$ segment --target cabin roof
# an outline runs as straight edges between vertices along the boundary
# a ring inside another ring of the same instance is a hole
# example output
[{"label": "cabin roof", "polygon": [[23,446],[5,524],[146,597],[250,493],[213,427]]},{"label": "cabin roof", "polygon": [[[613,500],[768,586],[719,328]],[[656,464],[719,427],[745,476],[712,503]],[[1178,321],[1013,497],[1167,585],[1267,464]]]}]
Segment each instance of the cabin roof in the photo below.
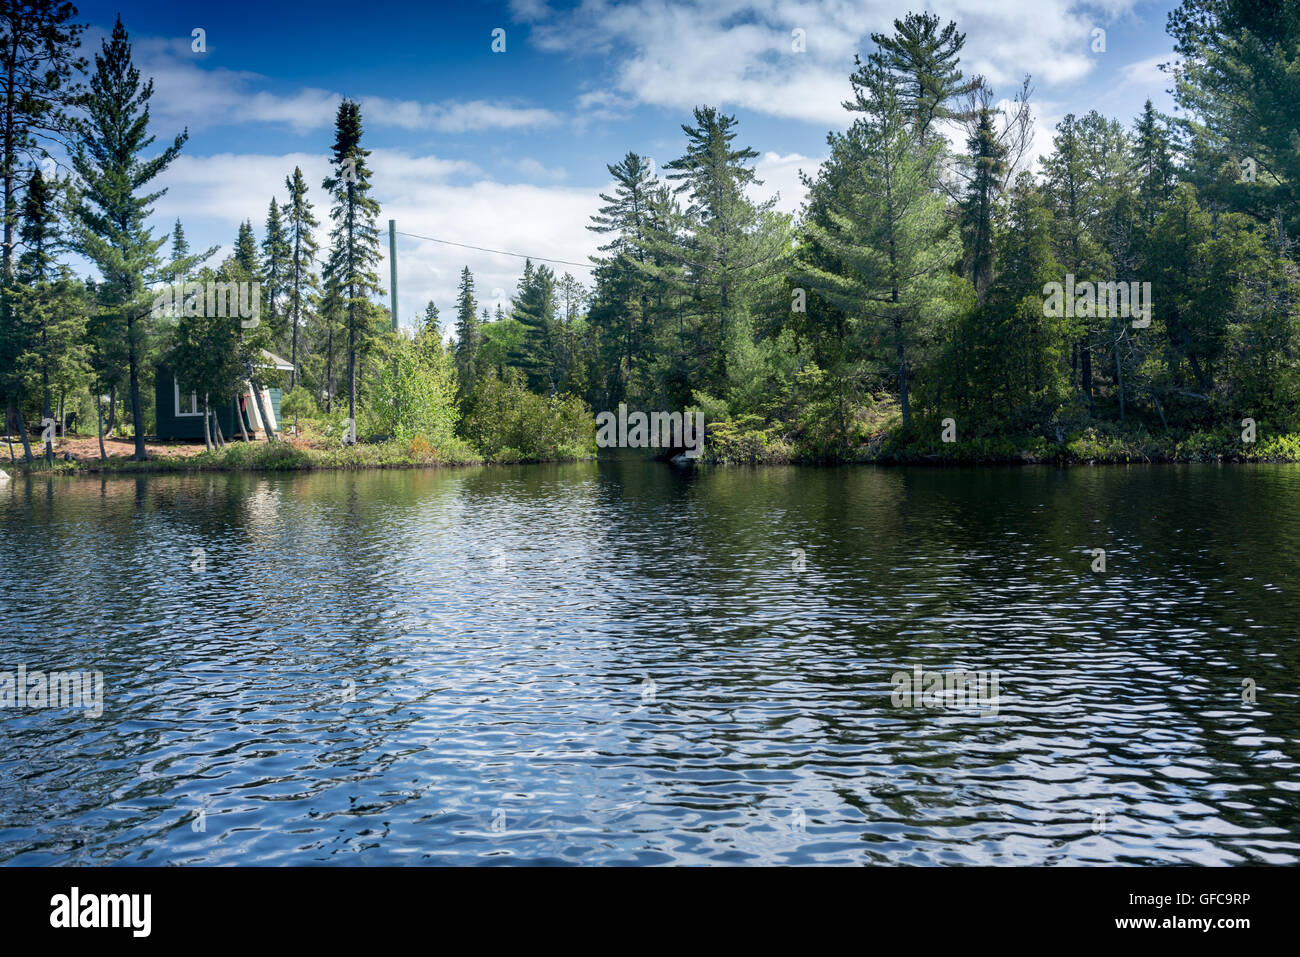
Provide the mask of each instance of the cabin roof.
[{"label": "cabin roof", "polygon": [[277,370],[288,371],[293,371],[294,367],[292,363],[276,355],[265,349],[261,349],[261,354],[264,360],[273,365]]}]

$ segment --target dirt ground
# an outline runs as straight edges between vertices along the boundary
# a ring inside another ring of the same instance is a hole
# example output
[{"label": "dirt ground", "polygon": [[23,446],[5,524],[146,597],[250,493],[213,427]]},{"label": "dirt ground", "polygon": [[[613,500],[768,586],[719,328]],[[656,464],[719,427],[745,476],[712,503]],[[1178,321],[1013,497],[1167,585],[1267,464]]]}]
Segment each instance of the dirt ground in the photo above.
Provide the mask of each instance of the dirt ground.
[{"label": "dirt ground", "polygon": [[[65,452],[69,452],[79,459],[98,459],[100,454],[97,436],[69,436],[56,440],[54,448],[56,456],[61,457]],[[204,451],[204,444],[196,443],[146,440],[146,448],[149,456],[175,456],[188,457]],[[123,456],[128,457],[134,454],[134,443],[132,439],[116,438],[106,436],[104,440],[105,451],[109,457]],[[20,439],[14,435],[13,440],[13,453],[21,459],[22,451]],[[8,444],[0,439],[0,457],[8,458]],[[32,437],[33,454],[43,454],[37,437]]]}]

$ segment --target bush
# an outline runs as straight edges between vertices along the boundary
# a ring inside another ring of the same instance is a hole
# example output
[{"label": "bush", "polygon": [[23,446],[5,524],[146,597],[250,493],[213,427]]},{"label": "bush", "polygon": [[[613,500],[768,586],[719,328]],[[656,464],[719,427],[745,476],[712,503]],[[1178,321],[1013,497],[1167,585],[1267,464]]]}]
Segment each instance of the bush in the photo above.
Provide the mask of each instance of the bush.
[{"label": "bush", "polygon": [[733,420],[713,423],[708,429],[704,448],[703,461],[712,464],[783,464],[792,461],[793,455],[791,447],[781,439],[778,427],[764,428],[761,418],[756,415],[746,415]]},{"label": "bush", "polygon": [[454,366],[450,357],[443,353],[420,349],[414,341],[404,338],[398,341],[391,357],[380,363],[378,376],[367,397],[365,431],[406,443],[416,436],[422,436],[434,447],[446,444],[454,434],[458,416],[455,400],[456,387]]},{"label": "bush", "polygon": [[469,403],[470,410],[463,421],[463,434],[490,462],[562,461],[589,458],[595,455],[595,422],[590,407],[580,398],[570,396],[542,397],[528,390],[515,369],[506,381],[489,375],[476,386]]},{"label": "bush", "polygon": [[281,416],[286,420],[313,419],[319,415],[319,409],[315,400],[311,393],[301,385],[297,385],[283,396],[281,402]]}]

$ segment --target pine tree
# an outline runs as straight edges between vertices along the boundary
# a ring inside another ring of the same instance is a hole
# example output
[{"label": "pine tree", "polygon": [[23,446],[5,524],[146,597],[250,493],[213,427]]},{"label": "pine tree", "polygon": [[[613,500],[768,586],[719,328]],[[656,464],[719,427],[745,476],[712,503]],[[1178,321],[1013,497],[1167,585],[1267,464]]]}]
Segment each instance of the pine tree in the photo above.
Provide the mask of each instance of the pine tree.
[{"label": "pine tree", "polygon": [[960,213],[963,239],[965,244],[965,272],[978,294],[981,299],[994,278],[994,224],[999,187],[1003,177],[1005,149],[998,141],[992,119],[992,111],[986,107],[980,110],[977,128],[968,141],[972,172]]},{"label": "pine tree", "polygon": [[886,78],[897,91],[899,100],[919,144],[923,147],[929,143],[931,128],[938,121],[971,117],[947,106],[951,100],[978,87],[980,80],[964,81],[958,65],[965,38],[951,21],[941,29],[938,15],[909,13],[904,19],[894,21],[895,34],[872,33],[871,38],[877,49],[865,63],[855,56],[857,69],[851,78],[855,99],[843,103],[847,110],[871,112],[880,96],[869,88]]},{"label": "pine tree", "polygon": [[261,281],[261,266],[259,260],[257,241],[250,220],[246,220],[239,225],[233,252],[233,258],[235,262],[247,277],[251,277],[252,281]]},{"label": "pine tree", "polygon": [[684,281],[692,288],[692,300],[687,308],[696,320],[696,344],[692,375],[697,389],[717,390],[727,381],[726,356],[733,325],[752,302],[760,281],[779,275],[778,260],[785,250],[785,231],[768,229],[765,218],[775,205],[775,197],[756,205],[745,195],[748,187],[762,185],[749,164],[759,155],[751,148],[734,149],[736,119],[707,106],[694,110],[695,126],[681,126],[688,138],[686,154],[666,165],[669,180],[680,182],[676,190],[688,199],[685,215],[691,231],[679,253],[685,267]]},{"label": "pine tree", "polygon": [[[172,234],[171,257],[173,262],[184,259],[188,256],[190,247],[186,238],[181,220],[177,218],[174,224]],[[180,281],[183,277],[168,269],[166,276],[168,282],[173,283]]]},{"label": "pine tree", "polygon": [[530,259],[526,264],[525,275],[514,311],[514,318],[523,325],[523,336],[518,348],[510,356],[511,364],[523,370],[530,389],[541,394],[552,395],[557,390],[555,348],[556,302],[554,276],[550,268],[542,264],[534,272]]},{"label": "pine tree", "polygon": [[130,44],[119,17],[95,62],[96,68],[85,104],[86,118],[79,123],[79,139],[71,161],[80,181],[80,195],[76,206],[77,226],[76,249],[97,265],[103,281],[98,288],[104,303],[124,326],[136,459],[147,458],[140,386],[141,365],[148,345],[150,303],[145,286],[159,277],[158,251],[168,236],[154,238],[146,224],[153,202],[166,191],[145,192],[146,187],[177,157],[188,136],[180,133],[159,155],[145,161],[139,155],[154,142],[148,131],[152,80],[141,85],[139,71],[132,65]]},{"label": "pine tree", "polygon": [[84,25],[73,22],[79,13],[72,3],[55,0],[28,0],[22,3],[8,2],[0,5],[0,68],[5,78],[5,95],[0,98],[0,172],[4,196],[3,275],[6,280],[13,275],[15,263],[14,239],[20,216],[18,186],[23,166],[48,156],[45,145],[52,140],[63,140],[76,130],[69,112],[84,91],[73,78],[87,67],[85,59],[76,55]]},{"label": "pine tree", "polygon": [[369,152],[360,146],[363,131],[359,105],[350,100],[344,100],[339,107],[336,118],[336,137],[331,161],[335,171],[322,185],[335,197],[331,215],[335,225],[331,233],[332,248],[325,269],[325,277],[337,280],[339,289],[346,295],[347,365],[349,417],[356,422],[358,352],[366,348],[369,330],[369,296],[382,293],[375,267],[380,258],[377,219],[380,206],[371,196],[370,169],[365,165]]},{"label": "pine tree", "polygon": [[647,267],[652,260],[650,231],[652,195],[658,184],[648,161],[635,152],[630,152],[617,164],[606,166],[616,183],[613,195],[599,194],[605,204],[591,218],[590,230],[611,236],[610,241],[598,248],[607,256],[596,261],[599,287],[593,318],[614,345],[613,363],[619,378],[618,389],[610,398],[615,402],[624,400],[640,383],[639,364],[649,365],[654,336],[654,326],[650,303],[653,280]]},{"label": "pine tree", "polygon": [[464,266],[461,275],[457,303],[455,358],[459,391],[462,401],[472,393],[477,380],[478,364],[478,352],[483,338],[476,313],[477,306],[474,293],[474,280],[469,268]]},{"label": "pine tree", "polygon": [[290,375],[290,389],[297,385],[299,374],[299,331],[303,324],[303,307],[319,289],[319,281],[313,269],[318,247],[313,232],[318,225],[308,194],[305,179],[300,168],[296,167],[291,177],[286,177],[289,199],[286,207],[288,238],[291,247],[287,284],[289,299],[289,318],[291,326],[291,362],[294,368]]},{"label": "pine tree", "polygon": [[280,307],[287,291],[291,270],[290,265],[291,250],[277,199],[271,198],[265,227],[265,236],[262,243],[262,278],[266,309],[272,340],[278,352],[285,338],[286,324]]},{"label": "pine tree", "polygon": [[868,86],[872,93],[867,116],[855,122],[854,167],[847,176],[844,201],[826,209],[830,229],[811,222],[806,228],[816,245],[844,265],[836,272],[803,258],[800,273],[822,297],[849,316],[860,318],[877,337],[891,342],[905,433],[911,427],[910,372],[926,328],[932,325],[950,297],[950,266],[960,254],[960,240],[949,230],[942,199],[930,186],[930,171],[940,146],[933,142],[922,148],[904,114],[894,81],[877,66]]},{"label": "pine tree", "polygon": [[[1209,167],[1191,170],[1205,202],[1224,200],[1262,222],[1269,222],[1280,209],[1286,232],[1293,237],[1300,229],[1300,10],[1291,0],[1185,0],[1169,16],[1167,29],[1182,64],[1175,73],[1175,97],[1189,118],[1180,124],[1202,148],[1196,152],[1210,163]],[[1226,156],[1234,167],[1250,159],[1256,170],[1255,181],[1213,190],[1215,173]]]}]

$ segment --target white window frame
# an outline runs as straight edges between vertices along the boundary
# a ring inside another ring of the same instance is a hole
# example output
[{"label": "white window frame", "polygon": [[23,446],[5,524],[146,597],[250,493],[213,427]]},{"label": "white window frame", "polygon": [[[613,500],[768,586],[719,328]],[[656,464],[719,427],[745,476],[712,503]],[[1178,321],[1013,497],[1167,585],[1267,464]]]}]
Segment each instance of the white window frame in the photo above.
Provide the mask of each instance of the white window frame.
[{"label": "white window frame", "polygon": [[[174,377],[173,381],[174,391],[174,413],[176,417],[201,417],[203,414],[202,410],[191,412],[184,412],[180,411],[180,397],[178,380]],[[199,409],[199,405],[197,401],[197,393],[191,392],[192,405],[195,409]]]}]

